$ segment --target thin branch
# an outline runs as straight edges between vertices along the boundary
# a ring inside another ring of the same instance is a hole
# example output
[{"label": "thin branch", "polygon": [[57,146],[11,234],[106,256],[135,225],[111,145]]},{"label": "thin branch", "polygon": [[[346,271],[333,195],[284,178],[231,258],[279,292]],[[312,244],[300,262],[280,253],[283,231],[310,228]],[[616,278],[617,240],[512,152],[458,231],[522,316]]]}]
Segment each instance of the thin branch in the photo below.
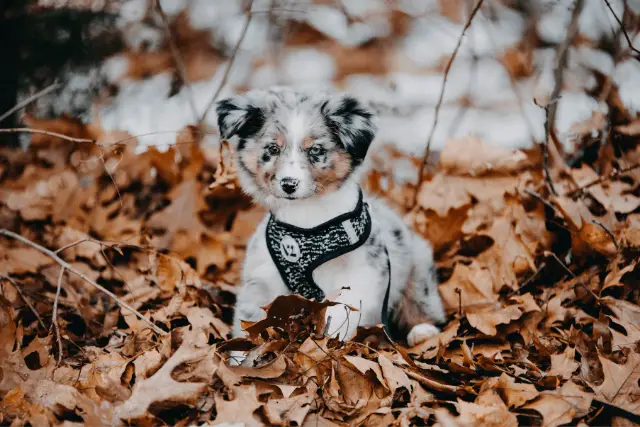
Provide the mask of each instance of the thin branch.
[{"label": "thin branch", "polygon": [[618,252],[620,248],[615,236],[612,231],[603,224],[595,219],[591,221],[599,227],[608,234],[612,241]]},{"label": "thin branch", "polygon": [[560,146],[555,131],[555,124],[559,99],[564,83],[564,71],[567,66],[569,49],[578,32],[579,26],[578,19],[584,5],[584,0],[575,0],[571,18],[564,41],[558,47],[556,54],[556,66],[554,70],[554,78],[555,84],[549,99],[549,104],[544,108],[546,113],[545,122],[545,140],[543,143],[543,167],[545,179],[551,193],[557,196],[557,192],[552,181],[549,169],[549,148],[550,138],[558,149]]},{"label": "thin branch", "polygon": [[639,55],[636,59],[640,59],[640,54],[640,50],[634,47],[631,39],[621,19],[617,16],[612,7],[609,0],[604,0],[609,10],[619,25],[621,31],[625,38],[630,49],[638,55]]},{"label": "thin branch", "polygon": [[195,120],[198,120],[198,114],[196,104],[195,104],[193,91],[190,80],[188,78],[186,66],[178,48],[177,44],[171,30],[169,21],[161,5],[160,0],[155,0],[156,7],[163,23],[164,31],[169,42],[169,46],[178,72],[182,81],[186,87],[189,93],[188,100]]},{"label": "thin branch", "polygon": [[61,291],[62,283],[65,271],[65,267],[61,267],[59,277],[58,277],[56,293],[53,307],[52,320],[52,326],[55,330],[58,347],[58,351],[59,351],[57,364],[61,363],[63,356],[63,350],[61,337],[60,330],[57,320],[58,309],[58,305]]},{"label": "thin branch", "polygon": [[43,330],[47,329],[42,319],[34,307],[24,294],[19,286],[14,279],[7,275],[0,275],[0,279],[7,280],[14,288],[32,312],[38,321]]},{"label": "thin branch", "polygon": [[544,254],[545,256],[549,256],[555,259],[558,264],[573,278],[576,279],[577,283],[581,285],[584,289],[592,295],[596,301],[600,301],[600,299],[594,291],[592,290],[577,277],[566,265],[555,253],[549,251],[545,251]]},{"label": "thin branch", "polygon": [[203,123],[209,111],[213,106],[222,90],[226,84],[231,69],[235,61],[237,55],[239,51],[240,47],[246,36],[248,29],[254,15],[250,12],[253,5],[253,0],[252,0],[248,7],[249,11],[248,17],[246,23],[238,40],[235,46],[224,74],[220,83],[216,91],[209,102],[204,110],[200,119],[199,124]]},{"label": "thin branch", "polygon": [[49,256],[62,267],[75,275],[79,277],[111,298],[121,307],[129,311],[135,315],[157,333],[161,335],[167,335],[167,333],[152,322],[131,306],[121,300],[114,294],[110,291],[92,280],[84,274],[62,259],[54,252],[18,234],[5,229],[0,229],[0,234],[18,240],[23,243]]},{"label": "thin branch", "polygon": [[0,116],[0,122],[11,116],[14,113],[25,107],[36,100],[44,96],[59,87],[59,83],[55,82],[42,90],[30,96],[22,101]]},{"label": "thin branch", "polygon": [[425,170],[431,151],[431,145],[435,132],[439,117],[439,115],[442,105],[449,73],[453,62],[457,55],[463,39],[474,18],[480,9],[484,1],[485,0],[479,0],[472,11],[467,22],[464,27],[453,52],[445,68],[441,89],[435,109],[434,119],[430,133],[428,137],[420,168],[419,170],[418,179],[414,195],[413,206],[417,205],[417,202],[420,186],[424,177]]},{"label": "thin branch", "polygon": [[63,139],[72,142],[84,142],[95,143],[95,141],[90,139],[70,137],[66,135],[55,132],[48,131],[39,129],[25,128],[0,128],[0,133],[31,133],[42,134]]},{"label": "thin branch", "polygon": [[560,217],[562,216],[553,204],[546,200],[539,194],[531,190],[527,189],[526,188],[523,192],[526,194],[531,196],[535,198],[552,210]]},{"label": "thin branch", "polygon": [[614,170],[609,174],[605,176],[601,176],[576,189],[572,191],[567,194],[568,197],[572,197],[577,194],[593,186],[600,184],[616,177],[625,173],[627,173],[639,168],[640,168],[640,162],[629,167],[618,170]]}]

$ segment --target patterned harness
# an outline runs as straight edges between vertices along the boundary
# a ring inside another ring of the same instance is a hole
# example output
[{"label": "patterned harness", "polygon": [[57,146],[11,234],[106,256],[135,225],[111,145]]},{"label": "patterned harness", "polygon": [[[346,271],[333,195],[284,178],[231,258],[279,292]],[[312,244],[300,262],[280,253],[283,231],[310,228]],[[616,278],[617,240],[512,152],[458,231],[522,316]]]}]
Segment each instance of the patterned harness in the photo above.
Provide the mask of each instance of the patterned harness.
[{"label": "patterned harness", "polygon": [[362,190],[360,191],[357,205],[354,210],[338,216],[324,223],[312,228],[302,228],[280,222],[272,214],[266,228],[267,245],[272,258],[278,269],[283,280],[291,292],[299,294],[308,299],[314,298],[318,301],[322,301],[325,297],[324,293],[317,285],[313,279],[313,272],[317,267],[326,262],[356,249],[364,244],[370,235],[372,224],[368,204],[363,202]]},{"label": "patterned harness", "polygon": [[[338,216],[324,223],[312,228],[302,228],[278,221],[271,213],[266,229],[266,239],[269,252],[284,282],[292,293],[296,293],[308,299],[324,300],[325,294],[315,282],[313,278],[313,271],[319,266],[326,262],[356,249],[364,244],[371,233],[372,223],[368,204],[363,201],[363,195],[360,189],[358,202],[354,210]],[[388,282],[382,308],[382,320],[390,342],[389,327],[388,303],[391,281],[391,266],[388,252],[385,246],[384,251],[387,258]]]}]

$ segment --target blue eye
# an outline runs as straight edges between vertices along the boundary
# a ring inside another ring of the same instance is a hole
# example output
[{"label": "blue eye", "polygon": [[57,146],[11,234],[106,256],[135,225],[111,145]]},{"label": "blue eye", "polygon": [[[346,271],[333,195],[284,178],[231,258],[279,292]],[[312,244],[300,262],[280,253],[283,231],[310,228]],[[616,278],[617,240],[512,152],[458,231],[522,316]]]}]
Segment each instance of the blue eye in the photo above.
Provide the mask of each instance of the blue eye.
[{"label": "blue eye", "polygon": [[309,155],[314,156],[318,156],[322,155],[326,152],[325,148],[319,145],[313,145],[308,151]]},{"label": "blue eye", "polygon": [[276,143],[272,143],[268,145],[267,145],[266,149],[269,154],[273,156],[276,156],[280,154],[280,148]]}]

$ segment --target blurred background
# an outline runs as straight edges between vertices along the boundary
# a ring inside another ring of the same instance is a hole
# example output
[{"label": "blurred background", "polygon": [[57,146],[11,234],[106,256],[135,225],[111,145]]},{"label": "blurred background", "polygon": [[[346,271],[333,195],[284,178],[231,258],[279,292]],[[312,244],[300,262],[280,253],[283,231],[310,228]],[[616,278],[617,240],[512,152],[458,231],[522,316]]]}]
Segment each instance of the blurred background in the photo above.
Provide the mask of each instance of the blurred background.
[{"label": "blurred background", "polygon": [[[444,79],[444,71],[477,0],[128,0],[123,2],[104,0],[3,0],[1,29],[2,55],[0,112],[4,127],[67,115],[99,130],[100,135],[117,130],[137,137],[138,153],[154,145],[161,151],[176,143],[179,132],[189,125],[200,127],[207,142],[217,143],[213,100],[240,91],[277,85],[348,91],[368,102],[381,118],[376,144],[389,145],[409,154],[421,154],[431,131]],[[448,139],[470,135],[509,148],[527,147],[545,138],[545,104],[558,109],[553,125],[563,147],[570,153],[584,136],[597,139],[607,125],[632,122],[640,106],[640,64],[634,44],[640,46],[637,34],[640,0],[485,0],[464,36],[448,76],[432,146],[437,151]],[[558,59],[576,6],[577,33],[568,40],[566,62],[557,72]],[[28,145],[32,137],[28,134],[4,134],[6,143]],[[615,116],[610,105],[617,105],[623,114]],[[559,84],[559,96],[551,100],[555,85]],[[25,106],[8,115],[3,113],[16,106]]]}]

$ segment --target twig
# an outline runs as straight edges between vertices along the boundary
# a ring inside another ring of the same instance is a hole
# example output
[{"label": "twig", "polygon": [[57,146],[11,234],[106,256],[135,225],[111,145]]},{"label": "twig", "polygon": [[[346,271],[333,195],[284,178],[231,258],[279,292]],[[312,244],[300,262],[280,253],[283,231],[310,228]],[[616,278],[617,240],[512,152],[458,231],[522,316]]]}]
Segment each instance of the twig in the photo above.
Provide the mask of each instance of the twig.
[{"label": "twig", "polygon": [[545,121],[545,140],[543,143],[543,167],[545,179],[552,194],[558,196],[551,178],[549,170],[549,144],[551,139],[558,149],[560,146],[555,133],[555,124],[559,98],[562,90],[564,79],[564,70],[567,66],[569,49],[578,31],[579,26],[578,19],[584,4],[584,0],[575,0],[571,18],[564,41],[558,47],[556,55],[556,66],[554,70],[554,78],[555,84],[549,99],[550,101],[544,109],[546,114]]},{"label": "twig", "polygon": [[34,101],[44,96],[50,92],[58,88],[60,83],[54,82],[54,83],[40,91],[30,96],[22,101],[0,116],[0,122],[1,122],[14,113],[25,107]]},{"label": "twig", "polygon": [[618,170],[615,170],[606,176],[602,176],[598,178],[593,180],[577,189],[574,190],[568,193],[567,196],[571,197],[578,193],[582,192],[584,190],[601,183],[605,182],[618,176],[622,174],[627,173],[636,169],[640,168],[640,163]]},{"label": "twig", "polygon": [[56,293],[53,307],[52,320],[52,326],[55,330],[59,353],[58,358],[57,364],[61,363],[63,356],[63,351],[60,331],[59,326],[57,321],[58,305],[62,285],[62,281],[66,268],[61,266],[60,273],[58,279]]},{"label": "twig", "polygon": [[523,192],[535,198],[545,205],[546,206],[554,211],[558,216],[562,216],[553,204],[546,200],[539,194],[531,190],[527,189],[526,188]]},{"label": "twig", "polygon": [[0,133],[33,133],[42,134],[63,139],[68,141],[75,142],[84,142],[95,143],[95,141],[90,139],[70,137],[66,135],[54,132],[39,129],[25,128],[0,128]]},{"label": "twig", "polygon": [[220,83],[216,91],[209,102],[204,110],[202,115],[199,121],[199,125],[203,123],[209,111],[212,107],[216,101],[219,95],[226,84],[231,69],[235,61],[237,55],[239,51],[241,45],[248,31],[249,26],[252,20],[253,16],[251,9],[253,5],[253,0],[252,0],[248,7],[249,11],[248,17],[246,23],[240,36],[235,46],[224,74]]},{"label": "twig", "polygon": [[617,16],[612,7],[609,0],[604,0],[604,1],[608,8],[611,13],[619,25],[621,31],[625,38],[630,49],[638,55],[639,55],[636,59],[640,59],[640,54],[640,50],[634,47],[631,39],[621,19]]},{"label": "twig", "polygon": [[62,267],[85,281],[105,294],[113,299],[120,307],[130,311],[157,333],[161,335],[167,335],[167,333],[145,317],[135,309],[121,300],[114,294],[110,291],[92,280],[80,271],[76,270],[73,266],[62,259],[54,252],[18,234],[5,229],[0,229],[0,234],[18,240],[27,245],[49,256]]},{"label": "twig", "polygon": [[512,291],[508,294],[507,293],[506,298],[508,298],[519,292],[535,280],[543,269],[546,267],[546,263],[542,262],[539,267],[537,267],[536,271],[528,278],[525,281],[525,282],[516,289]]},{"label": "twig", "polygon": [[190,107],[194,116],[194,120],[198,120],[198,114],[196,105],[194,100],[194,96],[190,81],[188,78],[186,66],[173,36],[168,19],[161,5],[160,0],[155,0],[156,7],[163,23],[164,31],[169,42],[169,46],[178,72],[182,81],[186,87],[189,94],[188,99]]},{"label": "twig", "polygon": [[418,180],[415,191],[412,205],[415,206],[417,202],[420,186],[424,178],[425,168],[429,158],[431,150],[431,145],[435,132],[439,117],[439,115],[442,105],[449,73],[453,62],[457,55],[463,39],[474,18],[480,9],[484,1],[485,0],[478,0],[469,17],[462,31],[452,54],[445,68],[441,89],[435,109],[434,119],[430,133],[428,137],[418,176]]},{"label": "twig", "polygon": [[595,219],[591,221],[603,230],[608,234],[615,246],[618,252],[620,248],[615,236],[612,231],[603,224]]},{"label": "twig", "polygon": [[[517,86],[517,80],[510,72],[506,72],[510,83],[511,89],[518,101],[518,107],[527,127],[531,140],[531,142],[535,140],[533,126],[524,108],[525,102]],[[494,50],[499,51],[498,45],[492,33],[491,29],[487,28],[485,31],[491,43]],[[489,1],[488,6],[490,10],[490,13],[497,13],[495,6]],[[493,28],[495,28],[492,21],[488,21],[488,25],[489,25]]]},{"label": "twig", "polygon": [[42,319],[34,307],[24,294],[19,286],[14,279],[7,275],[0,275],[0,279],[7,280],[14,288],[32,312],[38,321],[43,330],[47,329]]},{"label": "twig", "polygon": [[597,300],[595,301],[600,301],[600,299],[594,291],[592,290],[585,284],[580,280],[577,277],[566,265],[555,253],[549,251],[545,251],[544,254],[545,256],[549,256],[555,259],[558,264],[573,278],[576,279],[577,283],[583,287]]}]

